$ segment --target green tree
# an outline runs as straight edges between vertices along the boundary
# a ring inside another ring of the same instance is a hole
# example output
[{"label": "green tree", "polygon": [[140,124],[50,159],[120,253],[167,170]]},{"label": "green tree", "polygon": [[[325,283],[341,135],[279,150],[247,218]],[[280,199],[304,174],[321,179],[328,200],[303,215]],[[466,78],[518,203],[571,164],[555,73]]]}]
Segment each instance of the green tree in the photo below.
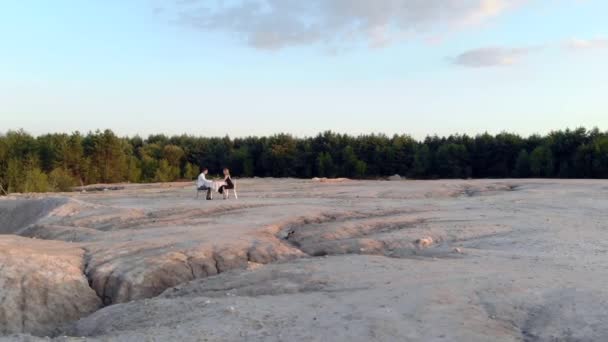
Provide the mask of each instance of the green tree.
[{"label": "green tree", "polygon": [[593,164],[594,146],[591,144],[585,144],[578,147],[574,159],[575,177],[580,178],[586,178],[593,177]]},{"label": "green tree", "polygon": [[183,149],[181,147],[174,145],[166,145],[163,149],[163,158],[167,160],[170,166],[176,167],[180,167],[180,166],[185,154]]},{"label": "green tree", "polygon": [[7,167],[8,169],[8,154],[9,156],[8,148],[5,136],[0,134],[0,195],[5,195],[8,188]]},{"label": "green tree", "polygon": [[530,173],[530,157],[527,151],[525,150],[521,150],[517,157],[515,169],[515,176],[520,178],[524,178],[529,177]]},{"label": "green tree", "polygon": [[531,175],[535,177],[552,177],[554,174],[554,164],[553,157],[551,151],[548,147],[544,146],[539,146],[533,150],[530,156],[530,165]]},{"label": "green tree", "polygon": [[264,150],[262,154],[262,166],[267,170],[266,175],[274,177],[291,177],[296,176],[295,171],[295,163],[297,150],[295,140],[291,135],[281,134],[269,138],[266,142]]},{"label": "green tree", "polygon": [[85,175],[87,174],[89,165],[85,160],[83,142],[83,136],[78,132],[74,132],[69,137],[66,144],[62,145],[59,155],[59,160],[62,167],[67,170],[78,180],[82,186],[85,181]]},{"label": "green tree", "polygon": [[106,130],[102,132],[98,131],[94,134],[90,133],[85,139],[86,151],[90,158],[91,175],[98,177],[100,182],[111,183],[126,181],[128,177],[128,157],[131,147],[125,139],[120,139],[111,130]]},{"label": "green tree", "polygon": [[59,155],[61,146],[67,141],[67,135],[63,134],[45,134],[47,135],[40,136],[36,138],[37,154],[37,158],[39,162],[41,169],[45,172],[49,172],[53,170],[59,163]]},{"label": "green tree", "polygon": [[157,182],[169,182],[174,181],[178,179],[180,175],[179,169],[175,166],[171,166],[167,160],[164,159],[159,162],[159,166],[156,171],[154,180]]},{"label": "green tree", "polygon": [[46,192],[49,190],[48,179],[47,175],[38,167],[34,167],[26,170],[24,179],[23,192]]},{"label": "green tree", "polygon": [[24,192],[25,186],[25,169],[23,161],[19,159],[15,158],[11,158],[7,163],[6,178],[6,188],[9,193],[18,192]]},{"label": "green tree", "polygon": [[432,163],[432,156],[429,148],[425,143],[417,148],[415,154],[414,159],[412,176],[420,178],[425,178],[429,176],[429,171],[431,167]]},{"label": "green tree", "polygon": [[608,178],[608,136],[601,137],[594,138],[593,162],[593,176],[597,178]]},{"label": "green tree", "polygon": [[82,176],[84,180],[84,183],[88,184],[92,184],[102,182],[100,173],[99,168],[94,165],[93,159],[89,156],[83,158],[82,163],[83,167],[83,171]]},{"label": "green tree", "polygon": [[364,161],[359,160],[352,147],[347,145],[342,152],[342,158],[343,162],[342,165],[342,169],[340,173],[343,176],[354,178],[360,178],[364,177],[367,167]]},{"label": "green tree", "polygon": [[263,137],[235,138],[152,135],[145,139],[139,137],[119,138],[110,130],[91,132],[84,136],[77,132],[70,134],[47,134],[35,137],[22,130],[0,133],[0,187],[5,191],[15,192],[69,189],[73,183],[122,182],[172,181],[182,177],[193,179],[199,171],[195,165],[205,166],[219,173],[222,167],[230,167],[233,173],[246,176],[305,177],[319,176],[332,177],[381,177],[397,173],[415,178],[454,177],[581,177],[608,178],[608,131],[579,129],[552,132],[544,136],[534,135],[523,138],[515,134],[503,133],[492,135],[487,133],[471,137],[466,135],[428,136],[422,141],[417,141],[406,135],[387,136],[382,134],[374,134],[355,136],[325,132],[313,137],[298,138],[285,134]]},{"label": "green tree", "polygon": [[331,177],[329,178],[335,177],[336,173],[335,163],[334,165],[333,159],[329,153],[323,152],[318,156],[317,161],[317,173],[319,177]]},{"label": "green tree", "polygon": [[413,169],[417,143],[411,136],[403,135],[397,136],[397,135],[392,138],[391,144],[393,148],[394,152],[394,163],[395,163],[393,167],[394,171],[393,173],[399,174],[405,176],[411,174]]},{"label": "green tree", "polygon": [[360,178],[365,177],[367,168],[367,164],[364,162],[360,160],[357,160],[354,165],[354,177],[356,178]]},{"label": "green tree", "polygon": [[142,171],[141,169],[139,160],[134,156],[130,156],[128,159],[127,172],[127,178],[129,182],[133,183],[137,183],[141,181],[142,179]]},{"label": "green tree", "polygon": [[440,176],[446,178],[465,178],[470,176],[470,172],[467,167],[467,153],[466,149],[463,145],[451,143],[447,143],[439,147],[436,153],[436,160],[439,173]]},{"label": "green tree", "polygon": [[144,143],[144,145],[138,149],[136,155],[138,155],[140,162],[141,176],[141,180],[146,182],[155,181],[157,170],[159,167],[159,160],[162,159],[162,148],[157,144],[152,144]]},{"label": "green tree", "polygon": [[49,174],[48,179],[49,190],[54,191],[66,192],[71,190],[78,182],[71,174],[70,172],[61,167],[56,168]]},{"label": "green tree", "polygon": [[194,165],[190,163],[187,163],[184,170],[184,178],[190,180],[196,179],[198,177],[199,173],[199,172],[198,168]]}]

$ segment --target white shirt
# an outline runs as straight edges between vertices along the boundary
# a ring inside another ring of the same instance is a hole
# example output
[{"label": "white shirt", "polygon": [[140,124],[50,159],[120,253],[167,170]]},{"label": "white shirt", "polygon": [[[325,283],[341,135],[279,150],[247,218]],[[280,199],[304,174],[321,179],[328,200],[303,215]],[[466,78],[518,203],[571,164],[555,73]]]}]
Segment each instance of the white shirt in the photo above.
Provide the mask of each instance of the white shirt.
[{"label": "white shirt", "polygon": [[205,187],[210,188],[213,186],[213,182],[209,180],[207,180],[205,175],[206,174],[202,173],[198,176],[197,181],[197,186],[198,188]]}]

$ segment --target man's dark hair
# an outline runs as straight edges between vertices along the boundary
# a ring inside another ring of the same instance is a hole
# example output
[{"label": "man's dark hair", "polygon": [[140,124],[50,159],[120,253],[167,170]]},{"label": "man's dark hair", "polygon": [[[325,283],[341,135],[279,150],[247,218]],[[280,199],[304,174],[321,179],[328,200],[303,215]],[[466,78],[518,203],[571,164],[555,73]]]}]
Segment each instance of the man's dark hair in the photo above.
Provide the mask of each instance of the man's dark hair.
[{"label": "man's dark hair", "polygon": [[201,172],[208,171],[208,168],[204,167],[202,167],[201,170]]}]

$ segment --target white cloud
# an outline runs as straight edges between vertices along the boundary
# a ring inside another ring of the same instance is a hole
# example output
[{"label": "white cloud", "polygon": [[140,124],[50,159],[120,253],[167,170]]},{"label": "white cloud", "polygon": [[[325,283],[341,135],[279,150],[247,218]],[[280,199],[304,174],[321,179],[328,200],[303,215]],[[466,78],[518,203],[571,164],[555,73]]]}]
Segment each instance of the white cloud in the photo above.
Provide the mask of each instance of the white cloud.
[{"label": "white cloud", "polygon": [[319,43],[330,45],[345,45],[363,42],[372,47],[385,46],[406,36],[423,33],[434,34],[438,31],[466,25],[478,24],[498,15],[512,7],[527,0],[215,0],[210,6],[208,1],[180,0],[176,3],[180,17],[180,22],[205,31],[218,31],[236,35],[252,46],[262,49],[278,49],[290,46]]},{"label": "white cloud", "polygon": [[477,68],[484,67],[507,66],[512,65],[518,62],[532,51],[534,48],[514,48],[492,47],[485,48],[480,48],[467,51],[459,55],[452,59],[452,62],[457,65],[468,67],[475,67]]},{"label": "white cloud", "polygon": [[589,49],[608,48],[608,38],[597,38],[595,39],[571,39],[566,43],[566,47],[573,50],[585,50]]},{"label": "white cloud", "polygon": [[468,50],[450,59],[453,64],[468,67],[485,67],[508,66],[518,63],[531,53],[539,50],[548,49],[553,50],[566,48],[570,50],[577,51],[600,49],[608,49],[608,38],[596,38],[594,39],[571,39],[560,43],[539,45],[531,47],[486,47]]}]

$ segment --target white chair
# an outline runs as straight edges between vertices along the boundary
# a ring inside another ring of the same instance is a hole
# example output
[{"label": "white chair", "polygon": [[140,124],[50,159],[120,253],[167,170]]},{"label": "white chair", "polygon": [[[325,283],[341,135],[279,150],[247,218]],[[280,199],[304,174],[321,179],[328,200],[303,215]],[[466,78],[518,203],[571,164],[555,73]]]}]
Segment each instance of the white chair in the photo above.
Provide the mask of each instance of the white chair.
[{"label": "white chair", "polygon": [[237,185],[233,180],[234,188],[235,189],[224,189],[224,199],[228,199],[230,197],[230,193],[231,191],[234,192],[235,199],[238,199],[237,189]]}]

